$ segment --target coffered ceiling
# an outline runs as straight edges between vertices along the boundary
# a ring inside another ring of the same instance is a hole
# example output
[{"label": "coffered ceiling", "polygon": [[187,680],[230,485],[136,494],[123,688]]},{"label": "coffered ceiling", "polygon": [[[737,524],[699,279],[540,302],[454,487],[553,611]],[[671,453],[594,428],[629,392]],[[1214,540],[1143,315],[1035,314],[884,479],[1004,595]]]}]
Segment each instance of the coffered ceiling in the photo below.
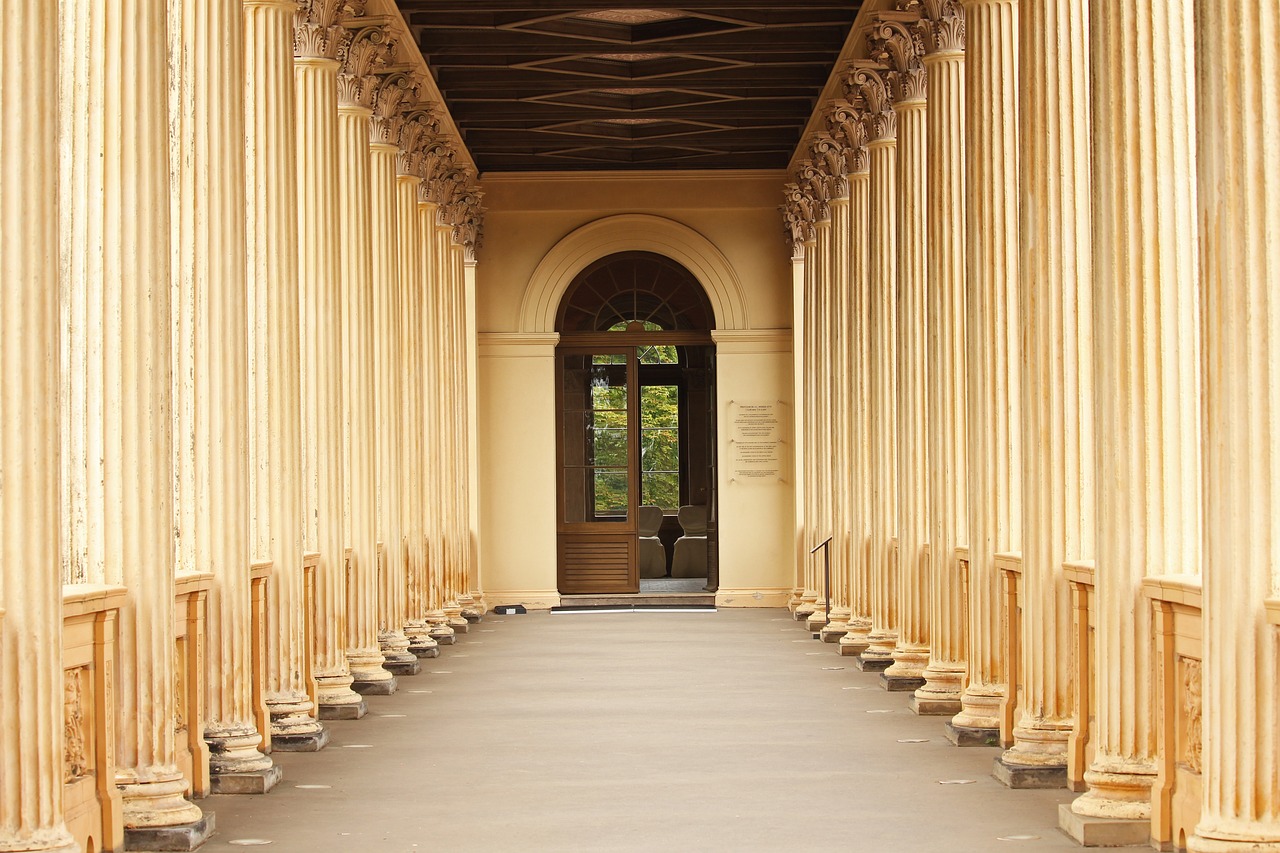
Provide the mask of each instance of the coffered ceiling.
[{"label": "coffered ceiling", "polygon": [[785,168],[858,13],[858,0],[724,0],[708,3],[647,3],[642,9],[599,0],[569,4],[531,0],[397,0],[480,171]]}]

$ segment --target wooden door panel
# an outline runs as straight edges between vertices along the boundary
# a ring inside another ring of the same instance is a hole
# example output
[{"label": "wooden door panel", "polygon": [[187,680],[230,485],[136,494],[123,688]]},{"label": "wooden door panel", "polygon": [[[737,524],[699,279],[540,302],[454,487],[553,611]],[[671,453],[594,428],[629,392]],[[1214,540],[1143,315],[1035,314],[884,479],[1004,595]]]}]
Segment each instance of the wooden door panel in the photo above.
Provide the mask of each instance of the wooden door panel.
[{"label": "wooden door panel", "polygon": [[560,593],[569,594],[635,593],[639,591],[638,563],[636,557],[638,541],[634,532],[622,534],[561,533],[559,537],[558,574],[558,585]]}]

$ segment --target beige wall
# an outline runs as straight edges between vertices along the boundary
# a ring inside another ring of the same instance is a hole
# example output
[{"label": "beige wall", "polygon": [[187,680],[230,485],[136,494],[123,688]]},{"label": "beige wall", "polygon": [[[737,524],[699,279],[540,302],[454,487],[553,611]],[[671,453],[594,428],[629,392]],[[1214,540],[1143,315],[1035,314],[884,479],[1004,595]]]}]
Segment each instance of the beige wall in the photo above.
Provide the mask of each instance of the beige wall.
[{"label": "beige wall", "polygon": [[793,490],[790,473],[780,483],[744,485],[730,481],[724,461],[732,458],[727,442],[728,403],[731,399],[777,400],[784,415],[791,415],[791,267],[777,212],[782,173],[707,174],[485,176],[486,239],[477,269],[477,325],[480,336],[479,441],[484,585],[491,603],[521,602],[537,606],[556,604],[554,336],[546,308],[558,302],[558,287],[595,257],[623,248],[644,248],[682,259],[706,285],[717,312],[720,432],[721,604],[781,604],[792,580]]}]

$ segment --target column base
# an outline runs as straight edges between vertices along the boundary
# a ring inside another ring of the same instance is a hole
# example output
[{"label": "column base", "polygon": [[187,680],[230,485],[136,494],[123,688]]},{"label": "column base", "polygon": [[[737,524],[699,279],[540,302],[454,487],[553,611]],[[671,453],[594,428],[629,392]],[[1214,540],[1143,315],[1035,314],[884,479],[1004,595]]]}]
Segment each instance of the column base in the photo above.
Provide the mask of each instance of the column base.
[{"label": "column base", "polygon": [[398,684],[396,678],[392,677],[373,680],[354,680],[350,688],[357,693],[365,696],[372,695],[392,695],[398,690]]},{"label": "column base", "polygon": [[192,823],[170,826],[126,828],[124,834],[125,849],[131,851],[194,851],[204,844],[213,834],[215,826],[215,817],[213,813],[204,813],[201,819]]},{"label": "column base", "polygon": [[451,645],[456,644],[456,633],[449,625],[442,625],[440,626],[433,626],[430,632],[430,638],[434,640],[438,646]]},{"label": "column base", "polygon": [[1090,847],[1148,847],[1151,833],[1151,824],[1149,820],[1134,820],[1092,817],[1076,814],[1069,803],[1059,805],[1059,828],[1083,846]]},{"label": "column base", "polygon": [[273,751],[292,752],[318,752],[328,744],[330,739],[330,734],[328,730],[319,726],[316,731],[307,733],[295,734],[272,735],[271,741]]},{"label": "column base", "polygon": [[793,612],[793,618],[797,621],[807,621],[810,616],[816,611],[816,607],[813,602],[801,602]]},{"label": "column base", "polygon": [[483,621],[483,612],[477,608],[464,608],[461,612],[461,617],[471,624],[477,624]]},{"label": "column base", "polygon": [[1191,853],[1280,853],[1280,838],[1273,837],[1264,840],[1206,838],[1197,834],[1188,839],[1187,850]]},{"label": "column base", "polygon": [[322,702],[318,708],[320,720],[355,720],[363,718],[368,712],[368,704],[363,698],[357,703],[326,704]]},{"label": "column base", "polygon": [[909,706],[913,713],[919,716],[954,716],[962,708],[959,699],[953,699],[922,697],[916,693],[909,702]]},{"label": "column base", "polygon": [[922,677],[916,676],[893,675],[886,671],[881,673],[880,678],[881,686],[888,692],[913,692],[924,685],[925,681]]},{"label": "column base", "polygon": [[947,722],[944,727],[947,739],[954,745],[960,747],[1000,747],[1000,732],[998,728],[986,728],[958,726],[951,722]]},{"label": "column base", "polygon": [[[215,794],[266,794],[283,779],[283,770],[275,764],[263,770],[217,774],[210,774],[211,792]],[[273,738],[273,748],[275,743]]]},{"label": "column base", "polygon": [[854,665],[861,671],[868,672],[882,672],[888,669],[894,663],[891,657],[869,657],[864,653],[858,655]]},{"label": "column base", "polygon": [[845,623],[833,623],[822,628],[819,633],[819,639],[824,643],[834,644],[839,642],[847,635],[848,627]]},{"label": "column base", "polygon": [[439,658],[440,652],[438,644],[433,644],[429,646],[411,646],[410,651],[417,659],[431,658]]},{"label": "column base", "polygon": [[1065,788],[1067,784],[1067,769],[1065,764],[1055,765],[1034,765],[1012,764],[1005,761],[1003,756],[995,758],[992,775],[1009,789],[1042,789]]},{"label": "column base", "polygon": [[819,633],[833,623],[828,622],[825,610],[820,609],[810,614],[806,620],[806,628],[817,637]]},{"label": "column base", "polygon": [[[422,668],[416,656],[409,655],[407,660],[387,660],[384,664],[384,668],[397,677],[408,676],[412,676],[420,674]],[[435,654],[438,655],[438,649],[435,649]]]},{"label": "column base", "polygon": [[857,657],[862,655],[868,647],[868,644],[864,643],[849,642],[841,640],[839,646],[838,652],[840,656],[846,656]]}]

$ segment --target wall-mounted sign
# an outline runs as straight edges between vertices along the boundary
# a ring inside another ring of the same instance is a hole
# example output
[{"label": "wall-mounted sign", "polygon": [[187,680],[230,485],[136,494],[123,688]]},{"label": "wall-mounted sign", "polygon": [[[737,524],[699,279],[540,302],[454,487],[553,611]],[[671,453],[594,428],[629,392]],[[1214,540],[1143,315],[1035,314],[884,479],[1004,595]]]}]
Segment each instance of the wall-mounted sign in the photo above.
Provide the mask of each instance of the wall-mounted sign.
[{"label": "wall-mounted sign", "polygon": [[732,480],[741,483],[776,483],[782,480],[785,468],[782,425],[779,418],[779,404],[773,401],[753,402],[735,402],[730,402],[731,442],[733,467]]}]

